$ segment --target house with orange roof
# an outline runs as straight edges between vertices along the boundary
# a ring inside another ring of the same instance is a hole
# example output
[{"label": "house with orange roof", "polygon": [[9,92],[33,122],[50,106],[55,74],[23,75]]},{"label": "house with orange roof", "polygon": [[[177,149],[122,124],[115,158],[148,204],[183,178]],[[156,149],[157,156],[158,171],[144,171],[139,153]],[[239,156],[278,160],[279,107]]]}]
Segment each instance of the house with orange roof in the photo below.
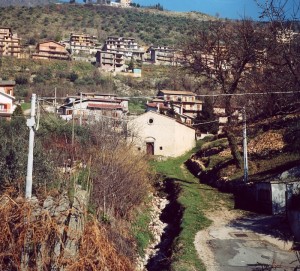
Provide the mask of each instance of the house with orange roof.
[{"label": "house with orange roof", "polygon": [[46,41],[39,43],[36,47],[36,53],[33,53],[32,56],[33,59],[42,59],[49,60],[53,59],[60,60],[70,60],[70,55],[68,51],[66,50],[65,46],[57,42],[53,41]]},{"label": "house with orange roof", "polygon": [[128,99],[118,97],[114,94],[98,93],[82,93],[76,96],[67,97],[64,104],[58,110],[59,114],[62,118],[66,120],[77,119],[81,118],[84,122],[89,123],[96,121],[105,119],[108,120],[110,119],[119,120],[123,119],[128,113]]}]

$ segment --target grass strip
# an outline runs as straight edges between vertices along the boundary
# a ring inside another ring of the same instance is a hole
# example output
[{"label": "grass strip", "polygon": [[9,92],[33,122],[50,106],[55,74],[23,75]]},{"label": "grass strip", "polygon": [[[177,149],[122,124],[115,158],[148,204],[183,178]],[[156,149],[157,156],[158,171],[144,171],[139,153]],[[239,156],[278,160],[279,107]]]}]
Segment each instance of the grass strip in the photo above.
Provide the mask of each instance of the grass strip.
[{"label": "grass strip", "polygon": [[171,178],[180,186],[181,190],[178,199],[184,210],[181,225],[181,230],[180,234],[175,241],[172,260],[171,270],[174,271],[205,270],[205,266],[200,260],[197,254],[194,244],[194,240],[197,232],[209,226],[211,222],[205,215],[206,212],[225,204],[232,207],[232,203],[230,195],[220,193],[215,189],[203,184],[199,184],[199,179],[194,176],[185,168],[184,163],[190,156],[200,148],[204,141],[200,141],[195,149],[177,158],[171,158],[165,161],[153,161],[152,164],[157,173],[163,174],[166,178]]}]

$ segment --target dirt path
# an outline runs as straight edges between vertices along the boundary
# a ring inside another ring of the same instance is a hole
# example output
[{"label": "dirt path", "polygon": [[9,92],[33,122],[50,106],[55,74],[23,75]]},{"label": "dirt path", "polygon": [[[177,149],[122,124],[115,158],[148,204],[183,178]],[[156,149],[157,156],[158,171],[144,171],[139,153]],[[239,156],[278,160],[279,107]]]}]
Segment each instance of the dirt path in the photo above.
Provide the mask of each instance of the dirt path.
[{"label": "dirt path", "polygon": [[211,247],[211,243],[209,241],[211,238],[210,231],[216,228],[226,227],[227,224],[231,221],[239,218],[243,216],[243,213],[235,210],[231,211],[225,208],[220,208],[222,209],[214,211],[206,214],[207,217],[212,221],[212,225],[204,230],[198,232],[195,238],[194,243],[199,257],[205,265],[208,271],[216,271],[218,265],[215,260],[213,251]]},{"label": "dirt path", "polygon": [[209,219],[212,220],[212,225],[208,228],[197,233],[194,243],[199,257],[205,265],[207,271],[242,270],[250,270],[262,264],[282,266],[287,270],[291,270],[299,264],[294,253],[291,250],[292,243],[287,236],[289,235],[287,228],[281,217],[268,216],[246,213],[239,210],[229,210],[224,207],[220,209],[206,214]]}]

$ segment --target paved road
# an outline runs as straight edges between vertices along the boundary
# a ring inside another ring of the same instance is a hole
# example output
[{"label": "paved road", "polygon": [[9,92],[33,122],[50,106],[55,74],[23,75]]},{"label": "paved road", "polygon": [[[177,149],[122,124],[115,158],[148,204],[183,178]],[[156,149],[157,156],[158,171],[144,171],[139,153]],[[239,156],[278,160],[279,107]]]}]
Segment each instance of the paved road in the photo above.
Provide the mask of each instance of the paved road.
[{"label": "paved road", "polygon": [[[201,243],[201,232],[198,233],[195,242],[199,241],[201,245],[207,245],[210,250],[210,256],[214,258],[213,261],[204,260],[207,266],[207,270],[219,271],[234,271],[239,270],[244,271],[265,270],[288,271],[294,271],[296,267],[300,265],[295,252],[291,250],[291,243],[289,240],[289,232],[286,221],[281,217],[277,217],[258,215],[252,215],[244,217],[224,223],[215,224],[207,230],[205,240]],[[199,255],[201,259],[201,251]]]}]

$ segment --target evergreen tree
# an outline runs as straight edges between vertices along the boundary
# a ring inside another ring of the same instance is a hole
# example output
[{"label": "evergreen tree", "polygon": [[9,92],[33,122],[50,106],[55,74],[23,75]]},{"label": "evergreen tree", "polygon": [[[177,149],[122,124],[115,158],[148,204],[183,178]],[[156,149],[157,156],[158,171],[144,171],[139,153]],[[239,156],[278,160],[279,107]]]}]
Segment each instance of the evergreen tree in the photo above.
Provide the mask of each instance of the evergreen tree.
[{"label": "evergreen tree", "polygon": [[171,101],[170,104],[170,109],[168,109],[167,114],[167,116],[174,118],[176,114],[174,107],[173,101]]},{"label": "evergreen tree", "polygon": [[24,118],[24,114],[22,109],[20,105],[17,105],[12,115],[14,117],[22,117],[23,116]]},{"label": "evergreen tree", "polygon": [[194,123],[197,130],[198,130],[203,133],[208,133],[206,132],[212,133],[214,134],[218,132],[218,123],[217,118],[214,113],[213,110],[213,104],[210,98],[206,97],[203,104],[202,110],[201,114],[200,112],[198,113]]}]

